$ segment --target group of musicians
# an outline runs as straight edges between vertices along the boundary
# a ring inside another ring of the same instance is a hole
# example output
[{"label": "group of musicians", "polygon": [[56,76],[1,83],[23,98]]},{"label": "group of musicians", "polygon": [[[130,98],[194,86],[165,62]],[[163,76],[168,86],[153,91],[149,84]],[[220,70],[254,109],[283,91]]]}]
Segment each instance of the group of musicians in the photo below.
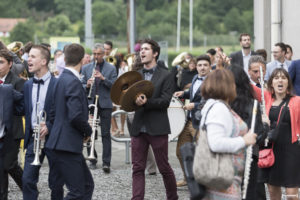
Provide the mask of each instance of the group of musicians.
[{"label": "group of musicians", "polygon": [[[110,94],[112,86],[116,80],[118,72],[115,66],[104,59],[112,52],[112,43],[108,41],[103,44],[99,43],[95,44],[93,50],[93,61],[83,66],[85,53],[84,48],[78,44],[70,44],[65,47],[63,53],[65,67],[57,79],[49,70],[49,64],[51,56],[49,49],[45,44],[31,45],[24,69],[33,77],[26,81],[19,77],[21,73],[12,73],[13,65],[16,65],[14,54],[1,44],[0,59],[0,200],[7,199],[8,187],[8,174],[13,178],[22,191],[24,200],[31,200],[38,199],[38,188],[39,172],[41,165],[35,163],[38,155],[38,160],[42,163],[46,155],[49,165],[49,177],[48,181],[51,192],[51,199],[92,199],[94,187],[94,181],[83,154],[84,143],[89,142],[93,132],[88,120],[92,118],[100,117],[100,124],[102,143],[102,170],[106,173],[110,173],[111,159],[111,117],[113,106]],[[135,112],[129,132],[131,139],[132,167],[132,200],[144,199],[145,189],[145,172],[149,147],[153,152],[157,166],[163,178],[167,199],[178,199],[177,187],[187,185],[180,151],[180,147],[184,144],[192,141],[200,122],[195,116],[195,112],[201,108],[201,101],[200,86],[213,67],[218,68],[221,62],[225,66],[228,58],[219,53],[219,61],[214,62],[209,54],[200,56],[194,59],[188,54],[183,54],[170,73],[158,59],[160,54],[160,48],[157,42],[151,39],[146,39],[139,42],[139,53],[135,54],[136,58],[135,68],[142,76],[144,80],[151,81],[154,88],[152,96],[148,97],[142,93],[137,94],[133,102],[139,107]],[[183,171],[184,179],[176,183],[175,175],[168,161],[168,135],[171,131],[167,112],[172,96],[190,100],[183,108],[188,111],[186,124],[178,137],[176,153]],[[20,141],[24,137],[24,146],[26,150],[24,170],[18,165],[18,157]],[[98,112],[95,117],[89,114],[88,105],[94,103],[98,107]],[[25,118],[25,138],[23,134],[23,127],[22,118],[23,114]],[[95,151],[96,159],[91,161],[91,165],[95,167],[97,160],[97,154]],[[42,147],[37,149],[37,133]],[[64,185],[68,188],[68,192],[64,198]]]}]

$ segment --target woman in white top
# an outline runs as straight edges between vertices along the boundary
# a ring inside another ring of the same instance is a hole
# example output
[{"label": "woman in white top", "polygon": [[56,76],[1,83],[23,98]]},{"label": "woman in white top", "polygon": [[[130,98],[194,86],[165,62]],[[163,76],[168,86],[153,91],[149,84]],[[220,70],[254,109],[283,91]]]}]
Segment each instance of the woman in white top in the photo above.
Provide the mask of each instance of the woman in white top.
[{"label": "woman in white top", "polygon": [[241,194],[241,189],[242,177],[244,173],[245,155],[245,146],[255,144],[256,140],[256,134],[249,132],[246,123],[229,107],[229,103],[235,99],[236,95],[236,89],[233,75],[228,69],[219,69],[210,73],[205,80],[201,87],[201,94],[207,101],[201,112],[202,116],[202,119],[199,126],[202,127],[204,122],[205,116],[207,115],[206,121],[208,142],[211,151],[219,153],[233,153],[232,157],[234,166],[235,176],[233,183],[227,190],[219,191],[207,188],[207,192],[206,199],[221,200],[238,200],[242,199]]}]

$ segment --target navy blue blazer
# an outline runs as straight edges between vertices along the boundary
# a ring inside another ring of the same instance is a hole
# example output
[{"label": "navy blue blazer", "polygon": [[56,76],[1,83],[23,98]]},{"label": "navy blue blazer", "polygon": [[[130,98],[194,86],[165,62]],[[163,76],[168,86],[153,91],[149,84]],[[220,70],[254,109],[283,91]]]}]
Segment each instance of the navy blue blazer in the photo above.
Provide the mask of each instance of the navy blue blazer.
[{"label": "navy blue blazer", "polygon": [[0,115],[6,131],[5,140],[4,144],[6,144],[8,139],[13,139],[12,130],[13,115],[22,116],[24,113],[24,103],[23,94],[14,90],[13,91],[13,86],[9,84],[3,84],[5,85],[0,85]]},{"label": "navy blue blazer", "polygon": [[[33,127],[31,127],[31,117],[33,108],[32,105],[32,92],[33,82],[33,78],[31,78],[25,83],[24,88],[24,92],[25,112],[25,133],[24,146],[26,149],[28,145],[31,137],[32,137],[32,131]],[[52,125],[49,118],[50,108],[53,101],[53,89],[57,79],[56,78],[52,76],[48,87],[44,106],[44,109],[47,115],[46,118],[46,125],[48,129],[48,133],[50,133],[52,126]],[[47,134],[46,141],[47,141],[48,136]]]},{"label": "navy blue blazer", "polygon": [[65,69],[60,76],[57,81],[54,87],[54,98],[49,117],[50,121],[53,125],[47,142],[45,145],[49,149],[66,151],[76,153],[82,153],[84,137],[91,136],[92,130],[88,122],[88,103],[85,91],[79,79],[69,70]]},{"label": "navy blue blazer", "polygon": [[[112,102],[110,96],[110,90],[117,77],[116,67],[104,61],[104,63],[103,68],[101,72],[102,74],[106,79],[104,80],[100,80],[98,87],[100,91],[99,98],[99,106],[102,108],[112,108]],[[88,94],[90,89],[86,87],[87,81],[91,78],[95,63],[91,62],[90,64],[84,65],[82,69],[82,73],[83,77],[81,81],[83,86],[86,90],[87,94]],[[94,84],[92,90],[92,94],[91,96],[93,97],[89,103],[94,103],[95,91],[96,87],[94,86],[97,84]]]},{"label": "navy blue blazer", "polygon": [[185,91],[182,97],[185,99],[189,99],[190,101],[190,103],[194,103],[194,109],[190,111],[188,111],[188,116],[189,118],[191,112],[191,118],[193,123],[193,127],[196,128],[198,128],[199,124],[194,124],[198,122],[196,121],[195,120],[195,113],[197,110],[199,106],[200,102],[202,98],[200,94],[200,90],[201,86],[198,88],[194,96],[192,96],[193,94],[193,88],[198,76],[198,74],[197,74],[193,77],[191,86],[188,91]]},{"label": "navy blue blazer", "polygon": [[294,93],[298,96],[300,96],[300,60],[293,60],[289,68],[288,69],[289,74],[291,78],[294,88]]}]

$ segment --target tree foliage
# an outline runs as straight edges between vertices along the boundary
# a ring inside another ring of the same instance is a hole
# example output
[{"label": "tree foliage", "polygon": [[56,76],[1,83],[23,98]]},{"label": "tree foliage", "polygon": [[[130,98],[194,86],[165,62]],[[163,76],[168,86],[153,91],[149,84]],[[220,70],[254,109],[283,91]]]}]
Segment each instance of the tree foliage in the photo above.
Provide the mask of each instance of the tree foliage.
[{"label": "tree foliage", "polygon": [[10,33],[10,41],[20,41],[24,43],[28,42],[33,40],[34,33],[33,24],[30,22],[26,22],[24,23],[18,23]]},{"label": "tree foliage", "polygon": [[[36,29],[33,32],[42,37],[57,35],[79,35],[82,40],[84,37],[84,11],[84,0],[13,0],[15,1],[0,0],[0,17],[8,17],[13,18],[26,17],[34,20]],[[196,0],[193,5],[193,28],[195,33],[200,33],[204,35],[223,35],[232,32],[240,33],[245,31],[253,35],[253,1],[247,0]],[[158,40],[168,40],[174,42],[176,37],[178,0],[135,0],[136,4],[136,32],[138,38],[150,36]],[[116,38],[123,41],[127,39],[127,6],[128,0],[92,0],[92,14],[93,32],[96,38]],[[181,31],[182,41],[188,41],[189,23],[189,0],[183,0],[181,11]],[[194,41],[200,41],[199,35],[194,34]]]},{"label": "tree foliage", "polygon": [[45,31],[50,35],[55,36],[59,36],[68,35],[68,34],[71,30],[72,32],[71,25],[69,18],[65,15],[61,14],[49,19],[46,22],[46,27]]}]

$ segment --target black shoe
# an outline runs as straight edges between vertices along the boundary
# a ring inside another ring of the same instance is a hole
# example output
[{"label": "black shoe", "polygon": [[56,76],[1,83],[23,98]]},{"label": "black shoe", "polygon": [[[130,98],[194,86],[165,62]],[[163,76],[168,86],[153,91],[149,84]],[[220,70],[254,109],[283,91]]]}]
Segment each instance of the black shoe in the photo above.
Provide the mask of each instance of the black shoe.
[{"label": "black shoe", "polygon": [[110,167],[106,165],[103,165],[102,170],[103,168],[104,173],[110,173]]},{"label": "black shoe", "polygon": [[96,169],[97,169],[97,165],[95,163],[91,163],[89,166],[89,168],[93,170]]}]

